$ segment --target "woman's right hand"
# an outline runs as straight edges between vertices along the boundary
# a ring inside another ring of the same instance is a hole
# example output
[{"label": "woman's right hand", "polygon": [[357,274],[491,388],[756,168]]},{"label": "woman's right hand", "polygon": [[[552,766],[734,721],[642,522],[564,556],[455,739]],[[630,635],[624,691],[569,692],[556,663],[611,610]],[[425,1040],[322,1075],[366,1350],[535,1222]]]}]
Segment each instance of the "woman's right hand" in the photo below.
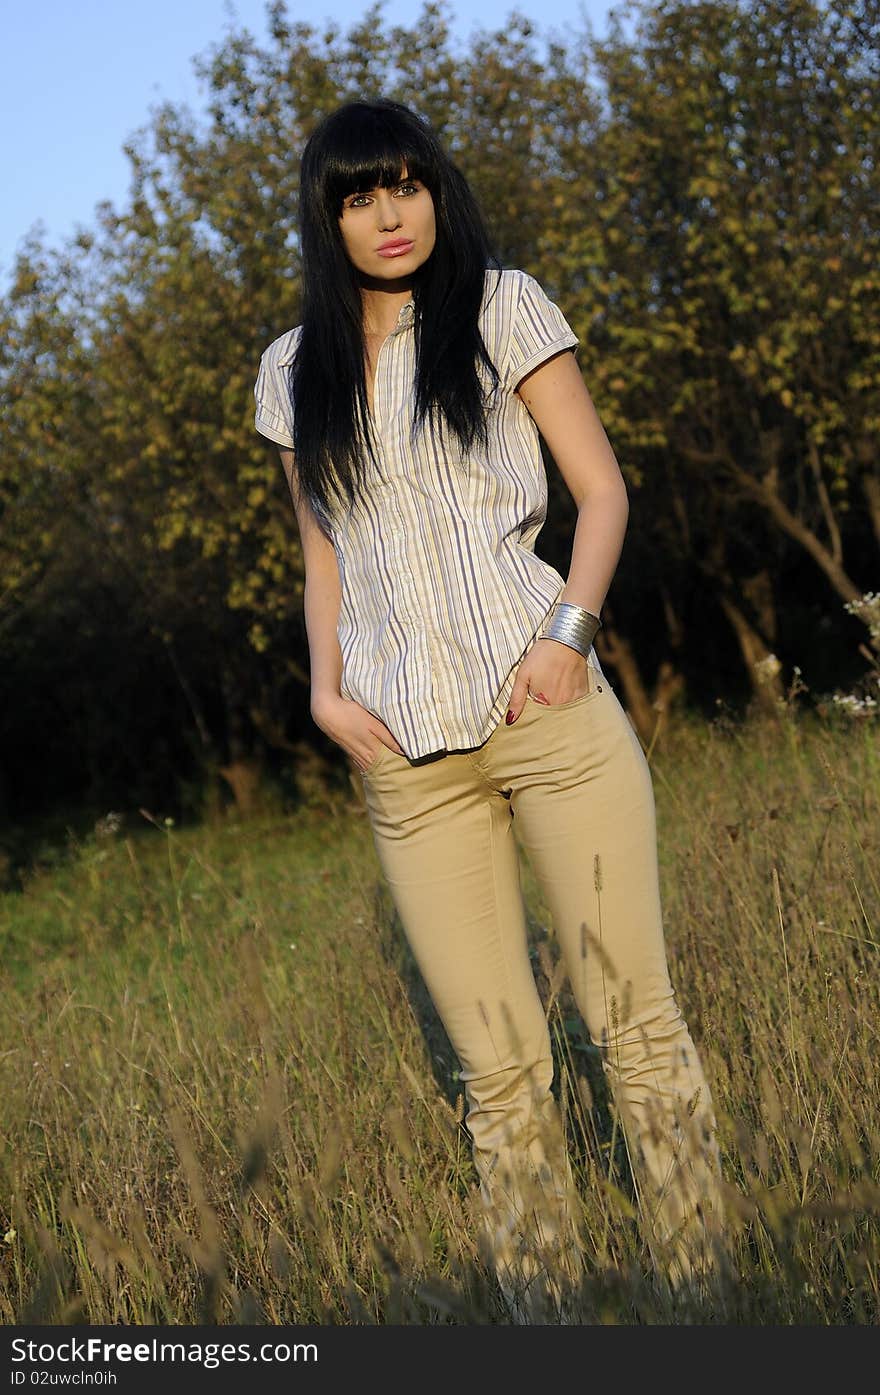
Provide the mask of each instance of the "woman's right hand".
[{"label": "woman's right hand", "polygon": [[355,701],[331,694],[312,698],[310,710],[316,725],[347,753],[361,771],[367,770],[375,759],[380,745],[384,744],[397,754],[404,754],[401,747],[387,727],[369,711]]}]

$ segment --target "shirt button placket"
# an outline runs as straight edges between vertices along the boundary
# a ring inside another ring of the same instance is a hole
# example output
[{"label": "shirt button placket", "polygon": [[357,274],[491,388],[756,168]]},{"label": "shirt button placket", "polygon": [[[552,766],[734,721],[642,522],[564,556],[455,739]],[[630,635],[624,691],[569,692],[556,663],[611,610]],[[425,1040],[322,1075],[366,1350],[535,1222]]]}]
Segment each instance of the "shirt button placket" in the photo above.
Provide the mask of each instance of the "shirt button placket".
[{"label": "shirt button placket", "polygon": [[[410,566],[405,544],[406,530],[403,514],[393,488],[387,488],[387,499],[389,512],[393,520],[389,531],[394,542],[393,552],[398,578],[405,587],[406,604],[403,610],[403,616],[411,636],[411,644],[415,652],[421,651],[427,659],[428,693],[416,693],[417,702],[424,697],[429,699],[433,711],[438,705],[438,684],[431,642],[431,631],[419,602],[418,589]],[[381,416],[378,409],[382,390],[380,383],[380,371],[385,350],[389,361],[387,395],[391,419],[394,415],[394,390],[398,368],[397,357],[404,352],[406,347],[402,340],[402,332],[412,318],[412,302],[402,308],[398,324],[381,347],[377,362],[374,399],[377,431],[381,429]],[[403,463],[394,458],[393,451],[390,460],[386,457],[392,475],[401,468]],[[435,734],[443,740],[443,735],[433,723],[432,740]]]}]

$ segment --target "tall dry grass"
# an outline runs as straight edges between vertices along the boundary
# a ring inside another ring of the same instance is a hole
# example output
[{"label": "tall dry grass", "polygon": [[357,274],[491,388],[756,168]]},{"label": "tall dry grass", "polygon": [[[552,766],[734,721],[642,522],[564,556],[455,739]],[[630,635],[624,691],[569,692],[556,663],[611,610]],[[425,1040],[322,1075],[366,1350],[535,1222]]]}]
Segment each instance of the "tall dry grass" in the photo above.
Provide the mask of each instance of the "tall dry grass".
[{"label": "tall dry grass", "polygon": [[[316,795],[309,808],[235,827],[180,829],[156,819],[106,824],[2,904],[2,1083],[4,1151],[0,1176],[0,1315],[5,1322],[352,1324],[505,1321],[503,1307],[477,1250],[471,1209],[475,1183],[454,1056],[416,973],[379,872],[365,815],[355,793]],[[876,721],[799,713],[791,702],[775,716],[679,725],[653,754],[665,916],[672,979],[711,1080],[719,1121],[735,1269],[722,1302],[674,1301],[654,1280],[639,1228],[626,1158],[598,1059],[557,970],[556,944],[527,863],[522,864],[536,972],[552,1026],[559,1086],[590,1250],[578,1315],[583,1322],[875,1323],[880,1315],[878,1014],[880,771]]]}]

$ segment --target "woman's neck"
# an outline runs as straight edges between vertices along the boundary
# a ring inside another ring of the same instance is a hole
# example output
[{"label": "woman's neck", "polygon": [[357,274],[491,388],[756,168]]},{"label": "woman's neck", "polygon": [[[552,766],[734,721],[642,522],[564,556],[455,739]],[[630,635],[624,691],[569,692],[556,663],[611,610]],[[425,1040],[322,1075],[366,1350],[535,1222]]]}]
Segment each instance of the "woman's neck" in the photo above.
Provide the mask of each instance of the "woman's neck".
[{"label": "woman's neck", "polygon": [[361,287],[363,310],[363,329],[365,335],[386,338],[397,325],[401,308],[412,298],[412,281],[402,279],[391,283],[365,281]]}]

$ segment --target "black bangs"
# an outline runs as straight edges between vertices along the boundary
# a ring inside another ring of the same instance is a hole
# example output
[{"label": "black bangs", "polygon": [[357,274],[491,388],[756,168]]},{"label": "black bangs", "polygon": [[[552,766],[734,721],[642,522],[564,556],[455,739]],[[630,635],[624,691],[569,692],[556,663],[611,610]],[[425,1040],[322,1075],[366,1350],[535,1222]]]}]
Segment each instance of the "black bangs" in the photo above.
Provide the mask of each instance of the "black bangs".
[{"label": "black bangs", "polygon": [[408,112],[409,120],[401,121],[365,103],[351,103],[328,121],[325,130],[326,140],[321,181],[325,197],[337,217],[341,211],[343,200],[353,193],[365,192],[377,187],[390,188],[399,183],[405,166],[408,178],[420,180],[432,191],[438,187],[440,175],[427,131]]},{"label": "black bangs", "polygon": [[436,181],[432,179],[429,163],[414,152],[392,152],[375,157],[372,163],[348,161],[327,172],[327,197],[339,213],[345,198],[352,194],[367,192],[375,188],[394,188],[400,181],[405,167],[407,179],[418,180],[429,188],[436,187]]}]

